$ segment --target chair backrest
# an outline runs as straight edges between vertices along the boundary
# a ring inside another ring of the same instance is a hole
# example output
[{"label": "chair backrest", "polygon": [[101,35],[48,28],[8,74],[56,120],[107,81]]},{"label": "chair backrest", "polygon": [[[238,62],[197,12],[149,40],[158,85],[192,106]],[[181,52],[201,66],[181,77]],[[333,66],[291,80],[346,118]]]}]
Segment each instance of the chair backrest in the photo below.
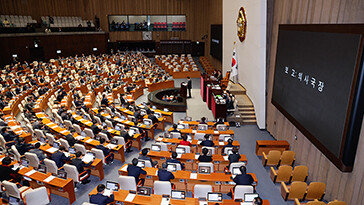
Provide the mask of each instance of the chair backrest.
[{"label": "chair backrest", "polygon": [[157,195],[170,195],[171,193],[172,188],[171,183],[172,182],[164,181],[155,181],[154,184],[154,194]]},{"label": "chair backrest", "polygon": [[209,150],[209,154],[210,152],[213,156],[215,153],[215,148],[213,147],[208,147],[205,146],[201,147],[201,150],[205,148]]},{"label": "chair backrest", "polygon": [[74,182],[80,182],[79,178],[79,174],[77,169],[76,166],[68,164],[65,164],[64,167],[65,172],[67,173],[67,177],[73,179]]},{"label": "chair backrest", "polygon": [[140,132],[138,128],[134,127],[130,127],[129,130],[134,130],[134,133],[139,134],[140,134]]},{"label": "chair backrest", "polygon": [[223,131],[227,130],[227,126],[224,124],[218,124],[216,127],[217,130],[219,131]]},{"label": "chair backrest", "polygon": [[207,194],[210,192],[213,192],[213,189],[211,185],[200,184],[196,184],[194,187],[194,198],[207,198]]},{"label": "chair backrest", "polygon": [[267,156],[268,159],[267,164],[268,165],[277,165],[279,162],[281,154],[281,152],[277,150],[270,150]]},{"label": "chair backrest", "polygon": [[321,201],[310,201],[305,204],[306,205],[326,205],[326,203]]},{"label": "chair backrest", "polygon": [[307,188],[307,184],[304,182],[295,181],[291,183],[291,186],[289,192],[288,198],[291,199],[297,198],[301,200],[304,196]]},{"label": "chair backrest", "polygon": [[82,130],[79,125],[75,124],[73,124],[73,126],[76,132],[80,135],[82,134]]},{"label": "chair backrest", "polygon": [[106,161],[105,163],[105,157],[102,150],[96,148],[92,148],[91,151],[93,153],[94,153],[96,158],[102,160],[102,161],[105,165]]},{"label": "chair backrest", "polygon": [[195,140],[204,140],[204,138],[205,134],[203,133],[196,133],[194,137]]},{"label": "chair backrest", "polygon": [[21,156],[17,149],[16,148],[14,144],[13,146],[12,144],[11,149],[14,154],[17,161],[20,161]]},{"label": "chair backrest", "polygon": [[151,119],[145,119],[144,117],[143,122],[143,124],[149,125],[153,125],[153,123]]},{"label": "chair backrest", "polygon": [[3,136],[0,134],[0,144],[3,149],[6,149],[6,142]]},{"label": "chair backrest", "polygon": [[100,124],[101,126],[102,123],[99,117],[98,116],[94,116],[95,121],[96,119],[97,124]]},{"label": "chair backrest", "polygon": [[136,191],[137,188],[135,178],[131,176],[119,176],[118,181],[120,187],[119,188],[119,189],[124,190],[129,190]]},{"label": "chair backrest", "polygon": [[47,169],[47,172],[49,172],[53,174],[57,174],[58,170],[58,168],[56,164],[53,160],[49,159],[44,159],[44,162]]},{"label": "chair backrest", "polygon": [[292,181],[300,181],[305,182],[307,180],[308,172],[308,167],[303,165],[298,166],[294,167],[292,174]]},{"label": "chair backrest", "polygon": [[229,169],[230,172],[233,173],[233,169],[237,167],[238,168],[240,168],[242,166],[246,166],[246,163],[244,162],[233,162],[235,163],[231,163]]},{"label": "chair backrest", "polygon": [[107,142],[109,140],[107,134],[99,132],[101,133],[97,134],[102,138],[106,140]]},{"label": "chair backrest", "polygon": [[227,140],[231,138],[232,140],[233,138],[231,135],[227,134],[220,134],[219,137],[219,141],[226,141],[224,142],[229,141]]},{"label": "chair backrest", "polygon": [[88,137],[94,138],[94,134],[92,130],[88,128],[85,128],[84,131]]},{"label": "chair backrest", "polygon": [[289,181],[292,174],[292,170],[293,168],[291,166],[287,165],[282,165],[278,168],[276,182],[287,182]]},{"label": "chair backrest", "polygon": [[24,196],[25,202],[28,205],[45,205],[50,203],[50,200],[48,194],[47,188],[43,186],[36,189],[31,190],[33,191],[26,192]]},{"label": "chair backrest", "polygon": [[311,182],[308,187],[307,190],[307,194],[305,198],[305,199],[309,199],[311,200],[316,199],[321,200],[321,199],[325,192],[326,186],[326,184],[321,182]]},{"label": "chair backrest", "polygon": [[117,144],[122,145],[124,146],[124,150],[125,148],[125,141],[123,137],[120,137],[116,136],[112,138],[116,140],[117,140]]},{"label": "chair backrest", "polygon": [[60,138],[59,140],[61,145],[64,146],[68,151],[70,146],[67,140]]},{"label": "chair backrest", "polygon": [[45,137],[42,130],[36,129],[34,131],[37,138],[39,141],[41,138],[45,138]]},{"label": "chair backrest", "polygon": [[116,125],[120,128],[120,132],[121,131],[125,130],[125,125],[119,123]]},{"label": "chair backrest", "polygon": [[29,160],[29,164],[31,167],[38,168],[39,163],[40,163],[38,158],[36,154],[34,153],[26,152],[25,155],[26,159]]},{"label": "chair backrest", "polygon": [[208,129],[208,125],[206,124],[199,124],[197,128],[198,130],[202,130],[203,131]]},{"label": "chair backrest", "polygon": [[238,185],[235,187],[234,196],[234,200],[237,199],[244,199],[245,192],[246,193],[254,193],[254,189],[253,186],[249,185]]},{"label": "chair backrest", "polygon": [[190,146],[184,145],[179,145],[176,147],[180,148],[184,148],[186,154],[187,153],[191,153],[191,149]]},{"label": "chair backrest", "polygon": [[347,205],[347,203],[343,201],[339,201],[335,200],[330,202],[329,201],[328,205]]},{"label": "chair backrest", "polygon": [[105,120],[105,124],[106,123],[108,127],[114,128],[114,127],[111,121],[107,120]]},{"label": "chair backrest", "polygon": [[46,136],[48,140],[48,144],[53,145],[55,141],[55,139],[53,135],[49,133],[46,133]]},{"label": "chair backrest", "polygon": [[7,181],[3,181],[2,184],[4,186],[6,194],[9,196],[15,197],[16,198],[21,199],[20,191],[19,190],[16,184],[12,182]]},{"label": "chair backrest", "polygon": [[202,167],[200,166],[205,167],[210,167],[210,173],[213,173],[214,171],[214,164],[210,162],[200,162],[199,164],[198,162],[198,167]]},{"label": "chair backrest", "polygon": [[293,151],[285,150],[287,151],[283,151],[280,159],[280,164],[283,165],[290,165],[292,166],[295,159],[295,152]]},{"label": "chair backrest", "polygon": [[181,138],[181,133],[177,132],[171,132],[172,138]]},{"label": "chair backrest", "polygon": [[73,128],[73,126],[71,122],[72,121],[66,120],[64,120],[65,125],[67,129]]},{"label": "chair backrest", "polygon": [[84,145],[80,144],[77,144],[77,142],[74,146],[76,152],[80,151],[83,155],[86,154],[86,149]]}]

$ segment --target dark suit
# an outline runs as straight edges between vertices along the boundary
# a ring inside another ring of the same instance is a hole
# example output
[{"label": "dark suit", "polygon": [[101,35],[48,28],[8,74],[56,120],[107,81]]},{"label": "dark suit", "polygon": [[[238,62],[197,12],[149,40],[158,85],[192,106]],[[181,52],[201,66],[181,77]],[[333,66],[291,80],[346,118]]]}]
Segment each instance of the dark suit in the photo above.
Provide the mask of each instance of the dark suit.
[{"label": "dark suit", "polygon": [[84,167],[87,167],[91,165],[92,163],[92,161],[87,164],[82,161],[81,159],[75,158],[71,160],[71,164],[75,166],[76,166],[77,170],[78,170],[79,174],[83,172],[85,170]]},{"label": "dark suit", "polygon": [[52,160],[55,161],[56,164],[58,168],[62,167],[64,165],[65,161],[69,161],[70,159],[70,157],[66,157],[64,153],[59,151],[58,151],[54,153],[53,153],[51,157]]},{"label": "dark suit", "polygon": [[94,135],[97,135],[101,130],[101,128],[100,130],[96,124],[93,124],[91,127],[92,132],[93,130]]},{"label": "dark suit", "polygon": [[71,135],[73,134],[68,134],[66,137],[66,139],[68,143],[72,148],[76,142],[75,138]]},{"label": "dark suit", "polygon": [[149,114],[148,119],[152,120],[153,124],[159,123],[158,122],[158,120],[156,116],[154,115],[150,115]]},{"label": "dark suit", "polygon": [[18,169],[14,171],[12,168],[14,166],[8,166],[0,165],[0,181],[8,180],[13,179],[14,179],[14,176],[16,176],[18,171],[19,171],[19,167]]},{"label": "dark suit", "polygon": [[192,82],[190,78],[187,82],[187,87],[189,95],[188,97],[192,97],[191,96]]},{"label": "dark suit", "polygon": [[98,193],[94,195],[91,195],[90,198],[90,203],[101,205],[105,205],[110,203],[114,201],[114,194],[110,195],[110,197],[106,196],[102,195],[104,194]]},{"label": "dark suit", "polygon": [[25,143],[21,143],[23,144],[16,144],[16,148],[20,154],[20,155],[24,155],[26,151],[27,153],[32,147],[33,149],[33,146],[29,144]]},{"label": "dark suit", "polygon": [[254,181],[253,177],[249,174],[238,174],[240,175],[236,175],[236,176],[233,180],[236,184],[237,185],[252,185],[252,184]]},{"label": "dark suit", "polygon": [[240,158],[241,158],[240,154],[231,154],[228,156],[229,162],[229,167],[230,165],[230,164],[235,162],[239,162]]},{"label": "dark suit", "polygon": [[[114,158],[114,154],[112,153],[111,152],[109,149],[104,146],[100,144],[101,145],[97,145],[96,148],[99,149],[103,151],[104,157],[106,157],[106,163],[108,163],[112,162]],[[107,155],[111,154],[110,155],[110,156]]]},{"label": "dark suit", "polygon": [[201,142],[201,144],[202,146],[213,147],[214,145],[213,141],[211,140],[205,140]]},{"label": "dark suit", "polygon": [[101,101],[101,105],[103,105],[108,106],[109,103],[107,98],[103,98]]},{"label": "dark suit", "polygon": [[200,162],[212,162],[213,161],[211,156],[204,155],[200,155],[198,159]]},{"label": "dark suit", "polygon": [[175,176],[169,171],[160,169],[159,171],[158,169],[158,175],[159,181],[169,181],[175,178]]},{"label": "dark suit", "polygon": [[146,171],[141,168],[137,166],[132,165],[128,165],[127,172],[128,172],[128,176],[133,176],[135,179],[136,183],[138,183],[140,179],[139,178],[140,174],[146,175],[147,173]]}]

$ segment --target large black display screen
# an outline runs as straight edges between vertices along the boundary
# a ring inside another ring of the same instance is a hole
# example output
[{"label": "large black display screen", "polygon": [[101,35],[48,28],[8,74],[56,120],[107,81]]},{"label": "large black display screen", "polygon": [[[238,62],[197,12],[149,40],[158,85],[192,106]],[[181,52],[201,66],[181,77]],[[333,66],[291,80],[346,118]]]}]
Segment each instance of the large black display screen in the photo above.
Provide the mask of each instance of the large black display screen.
[{"label": "large black display screen", "polygon": [[222,61],[222,25],[211,25],[211,30],[210,55]]},{"label": "large black display screen", "polygon": [[280,110],[304,133],[310,135],[312,141],[316,142],[325,149],[337,158],[340,158],[345,135],[345,130],[346,122],[350,105],[350,99],[360,45],[361,34],[335,33],[279,29],[279,32],[272,99],[273,104]]}]

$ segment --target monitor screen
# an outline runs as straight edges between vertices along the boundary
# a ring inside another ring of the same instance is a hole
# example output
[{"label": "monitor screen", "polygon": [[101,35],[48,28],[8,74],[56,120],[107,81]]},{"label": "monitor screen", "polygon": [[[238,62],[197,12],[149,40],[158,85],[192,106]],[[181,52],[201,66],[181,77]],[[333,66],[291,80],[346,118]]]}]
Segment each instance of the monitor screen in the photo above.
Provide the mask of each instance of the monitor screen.
[{"label": "monitor screen", "polygon": [[185,148],[181,147],[176,147],[176,150],[175,150],[177,154],[185,154]]},{"label": "monitor screen", "polygon": [[144,124],[147,125],[151,125],[150,121],[148,120],[144,120]]},{"label": "monitor screen", "polygon": [[208,193],[207,196],[207,200],[210,201],[214,202],[218,202],[222,201],[222,193]]},{"label": "monitor screen", "polygon": [[258,194],[250,193],[245,193],[244,196],[244,202],[253,202],[254,198],[258,197],[259,195]]},{"label": "monitor screen", "polygon": [[55,142],[53,143],[53,147],[58,149],[59,147],[59,143]]},{"label": "monitor screen", "polygon": [[211,172],[211,167],[207,166],[199,166],[199,173],[208,174],[212,173]]},{"label": "monitor screen", "polygon": [[46,139],[44,137],[40,137],[40,142],[45,143],[46,143]]},{"label": "monitor screen", "polygon": [[161,145],[157,145],[153,144],[151,147],[152,152],[153,151],[157,151],[157,152],[161,151]]},{"label": "monitor screen", "polygon": [[117,145],[118,144],[118,140],[116,139],[111,139],[110,143],[111,141],[111,144]]},{"label": "monitor screen", "polygon": [[159,113],[154,113],[155,117],[160,118],[161,118],[161,114]]},{"label": "monitor screen", "polygon": [[25,167],[28,167],[29,163],[29,161],[28,160],[24,158],[25,159],[21,159],[21,165]]},{"label": "monitor screen", "polygon": [[177,127],[177,129],[185,129],[185,126],[181,124],[180,123]]},{"label": "monitor screen", "polygon": [[117,124],[115,127],[115,130],[120,131],[121,131],[121,129]]},{"label": "monitor screen", "polygon": [[172,138],[172,135],[170,133],[164,133],[164,138],[170,138],[168,139]]},{"label": "monitor screen", "polygon": [[212,156],[212,149],[207,148],[208,150],[207,156]]},{"label": "monitor screen", "polygon": [[75,154],[76,153],[75,149],[70,147],[69,150],[70,155],[71,154]]},{"label": "monitor screen", "polygon": [[130,136],[133,136],[135,134],[135,130],[131,129],[129,129],[129,132],[128,132]]},{"label": "monitor screen", "polygon": [[185,199],[185,191],[172,190],[171,193],[171,198],[174,199]]},{"label": "monitor screen", "polygon": [[58,170],[57,173],[57,177],[64,179],[67,179],[67,172],[66,172],[63,170]]},{"label": "monitor screen", "polygon": [[165,112],[169,112],[169,109],[168,108],[164,108],[163,111]]},{"label": "monitor screen", "polygon": [[227,131],[227,126],[219,126],[218,131]]},{"label": "monitor screen", "polygon": [[153,105],[152,108],[152,109],[156,110],[157,108],[157,107]]},{"label": "monitor screen", "polygon": [[149,196],[151,193],[151,188],[149,187],[137,187],[137,194],[141,195],[145,195]]},{"label": "monitor screen", "polygon": [[167,170],[173,172],[177,170],[177,165],[175,164],[168,164],[167,166]]},{"label": "monitor screen", "polygon": [[139,159],[137,166],[141,168],[144,168],[145,166],[145,162],[140,160]]},{"label": "monitor screen", "polygon": [[106,189],[110,190],[117,191],[119,187],[119,184],[115,182],[107,181],[106,184]]},{"label": "monitor screen", "polygon": [[37,172],[38,171],[43,173],[47,173],[47,167],[45,165],[41,164],[39,164]]}]

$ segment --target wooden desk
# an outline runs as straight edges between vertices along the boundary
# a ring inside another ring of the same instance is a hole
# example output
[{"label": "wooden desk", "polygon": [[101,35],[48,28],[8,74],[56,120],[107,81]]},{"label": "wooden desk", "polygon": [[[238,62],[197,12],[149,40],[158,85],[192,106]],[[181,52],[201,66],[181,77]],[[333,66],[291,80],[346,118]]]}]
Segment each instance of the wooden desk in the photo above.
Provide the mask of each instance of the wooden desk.
[{"label": "wooden desk", "polygon": [[15,134],[19,135],[19,137],[24,138],[27,143],[31,141],[32,141],[32,135],[27,131],[22,128],[20,123],[14,119],[15,118],[11,115],[6,115],[5,117],[4,115],[4,120],[10,128]]},{"label": "wooden desk", "polygon": [[200,78],[201,76],[201,71],[195,71],[191,70],[189,71],[184,71],[174,72],[172,73],[173,79],[177,79],[186,78],[189,76],[191,78]]},{"label": "wooden desk", "polygon": [[[198,158],[195,153],[185,153],[187,154],[182,154],[180,158],[176,158],[179,160],[183,163],[185,164],[185,169],[191,171],[197,170],[198,168]],[[224,156],[216,154],[212,155],[214,166],[214,170],[217,172],[223,172],[225,167],[229,164],[229,162],[227,158],[229,156]],[[161,152],[153,151],[148,151],[150,152],[146,155],[156,161],[157,161],[160,166],[162,166],[162,163],[171,158],[171,152],[167,151],[159,151]],[[241,159],[238,161],[245,162],[247,165],[247,159],[245,155],[241,153]]]},{"label": "wooden desk", "polygon": [[256,155],[258,156],[262,156],[262,154],[264,151],[267,155],[270,150],[277,150],[283,152],[281,151],[289,150],[290,146],[290,144],[285,140],[257,140],[256,143]]},{"label": "wooden desk", "polygon": [[[228,193],[235,184],[231,178],[232,174],[219,173],[201,174],[197,173],[191,174],[194,172],[188,171],[184,171],[180,171],[172,172],[176,178],[170,181],[176,186],[176,190],[193,191],[194,185],[199,184],[208,184],[213,186],[215,192]],[[148,173],[145,176],[145,181],[144,186],[153,187],[154,181],[158,181],[157,172],[158,168],[145,167],[144,170]],[[118,171],[119,175],[128,175],[127,170],[128,164],[124,164]],[[249,173],[253,178],[255,182],[253,186],[256,186],[258,183],[255,173]],[[197,177],[192,177],[193,174]]]},{"label": "wooden desk", "polygon": [[151,83],[147,85],[148,87],[148,91],[151,92],[162,89],[170,88],[174,88],[174,82],[173,80],[169,80],[169,81],[160,82],[156,83]]},{"label": "wooden desk", "polygon": [[[225,119],[226,118],[227,108],[227,104],[225,103],[220,103],[216,102],[216,97],[211,97],[211,109],[215,118],[216,119],[221,118]],[[212,95],[214,95],[213,93]]]},{"label": "wooden desk", "polygon": [[[183,134],[191,134],[194,138],[194,136],[196,133],[200,133],[209,134],[213,136],[213,140],[216,141],[220,140],[219,139],[219,135],[221,134],[225,134],[234,135],[234,131],[232,130],[220,131],[209,129],[204,131],[200,130],[186,129],[177,129]],[[168,131],[169,132],[173,130],[172,126]]]},{"label": "wooden desk", "polygon": [[[33,188],[37,188],[43,186],[43,185],[49,189],[52,194],[55,194],[69,199],[69,204],[72,204],[76,200],[73,180],[69,178],[65,179],[57,178],[57,177],[48,182],[44,181],[50,176],[51,176],[51,173],[49,173],[45,174],[37,171],[33,174],[29,176],[25,175],[27,173],[33,169],[34,168],[29,168],[25,167],[21,169],[17,172],[23,176],[33,179],[31,180],[34,180],[30,182],[30,186]],[[39,182],[43,183],[41,184],[37,183]]]},{"label": "wooden desk", "polygon": [[[161,113],[163,117],[165,117],[166,122],[168,122],[172,124],[174,123],[173,118],[173,112],[170,111],[168,112],[162,110],[149,108],[151,109],[149,110],[153,110],[152,111]],[[144,109],[144,106],[141,104],[140,104],[137,106]]]},{"label": "wooden desk", "polygon": [[[172,151],[174,151],[176,146],[178,146],[181,140],[182,139],[172,138],[173,139],[159,137],[154,141],[158,142],[171,143],[166,145],[170,148],[172,148]],[[191,143],[191,152],[196,153],[201,153],[202,146],[198,140],[192,140]],[[222,154],[222,150],[224,146],[228,144],[229,143],[225,142],[214,141],[216,154]],[[233,141],[233,146],[240,148],[240,143],[237,141]]]},{"label": "wooden desk", "polygon": [[[200,123],[201,122],[195,121],[185,121],[181,120],[177,123],[181,124],[180,123],[188,124],[191,127],[193,127],[197,129],[197,128]],[[215,122],[209,121],[208,120],[207,124],[209,127],[213,127],[215,126]],[[224,122],[224,123],[228,128],[229,126],[229,122]]]}]

